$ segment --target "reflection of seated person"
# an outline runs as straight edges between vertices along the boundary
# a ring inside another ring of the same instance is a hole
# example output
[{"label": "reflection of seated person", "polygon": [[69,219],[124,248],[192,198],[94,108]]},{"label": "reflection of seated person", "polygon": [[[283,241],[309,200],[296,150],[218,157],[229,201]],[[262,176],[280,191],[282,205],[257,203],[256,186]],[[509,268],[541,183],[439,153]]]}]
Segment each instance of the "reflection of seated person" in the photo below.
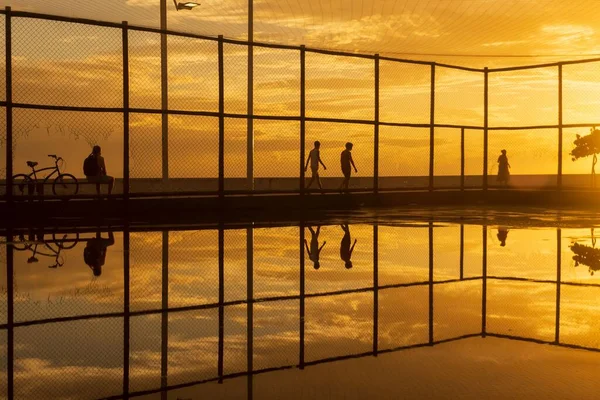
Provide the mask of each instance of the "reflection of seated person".
[{"label": "reflection of seated person", "polygon": [[114,244],[114,237],[112,232],[109,232],[109,238],[107,239],[102,238],[100,232],[97,232],[95,238],[89,240],[84,250],[84,261],[92,270],[94,276],[100,276],[102,272],[102,267],[105,262],[107,247]]},{"label": "reflection of seated person", "polygon": [[320,231],[321,227],[317,226],[316,233],[310,225],[308,228],[311,233],[311,239],[310,250],[306,239],[304,241],[305,246],[309,256],[309,260],[313,261],[315,270],[320,268],[319,256],[322,249],[325,245],[326,241],[319,247],[319,243],[318,238]]},{"label": "reflection of seated person", "polygon": [[507,228],[503,227],[499,227],[498,230],[497,237],[500,242],[500,246],[503,247],[506,245],[507,236],[509,231],[508,230]]},{"label": "reflection of seated person", "polygon": [[344,235],[340,244],[340,255],[341,259],[345,262],[345,266],[348,270],[353,267],[351,257],[353,251],[357,240],[355,239],[351,247],[350,245],[351,241],[351,237],[348,224],[341,225],[341,227],[344,232]]}]

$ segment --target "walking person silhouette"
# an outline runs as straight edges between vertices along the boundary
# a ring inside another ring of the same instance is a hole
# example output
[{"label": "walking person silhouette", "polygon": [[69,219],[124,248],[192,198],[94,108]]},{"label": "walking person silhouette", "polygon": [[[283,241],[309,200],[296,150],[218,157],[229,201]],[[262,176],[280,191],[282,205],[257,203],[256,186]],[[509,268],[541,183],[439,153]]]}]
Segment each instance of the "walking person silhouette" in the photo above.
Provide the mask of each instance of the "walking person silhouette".
[{"label": "walking person silhouette", "polygon": [[341,162],[341,167],[344,178],[340,187],[340,192],[348,191],[349,182],[351,175],[351,167],[353,167],[356,173],[358,172],[353,160],[351,152],[353,148],[353,144],[348,141],[345,145],[345,149],[346,150],[342,151],[340,160]]},{"label": "walking person silhouette", "polygon": [[497,181],[502,185],[507,186],[510,179],[510,173],[509,169],[511,168],[506,155],[507,151],[504,149],[501,150],[501,154],[498,159],[498,170]]},{"label": "walking person silhouette", "polygon": [[344,235],[341,241],[340,246],[340,258],[344,261],[346,269],[351,269],[353,266],[351,259],[352,254],[355,246],[357,242],[356,238],[351,246],[351,236],[348,224],[342,224],[341,227],[344,232]]},{"label": "walking person silhouette", "polygon": [[318,186],[321,191],[322,187],[318,170],[319,168],[319,164],[321,164],[325,170],[327,169],[325,165],[322,161],[320,157],[320,145],[321,145],[319,141],[315,141],[313,150],[311,150],[308,157],[306,161],[305,170],[307,172],[310,161],[312,176],[306,188],[306,189],[310,188],[316,179]]},{"label": "walking person silhouette", "polygon": [[316,232],[310,225],[308,228],[311,233],[311,239],[310,250],[306,239],[305,238],[304,243],[310,260],[315,264],[313,266],[316,271],[320,268],[319,256],[321,251],[327,242],[325,240],[319,248],[319,244],[318,235],[319,237],[321,227],[317,226]]}]

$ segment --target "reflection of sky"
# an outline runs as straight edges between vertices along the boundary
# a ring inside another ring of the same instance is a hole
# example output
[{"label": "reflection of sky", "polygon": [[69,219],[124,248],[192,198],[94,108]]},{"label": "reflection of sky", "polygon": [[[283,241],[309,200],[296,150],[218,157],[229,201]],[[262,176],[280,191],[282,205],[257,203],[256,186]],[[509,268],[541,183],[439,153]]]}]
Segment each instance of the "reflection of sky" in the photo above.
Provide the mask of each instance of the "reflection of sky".
[{"label": "reflection of sky", "polygon": [[[460,225],[433,225],[434,279],[437,283],[432,286],[433,309],[430,309],[429,262],[429,226],[419,226],[377,226],[379,285],[399,286],[379,290],[377,315],[378,349],[383,350],[429,343],[429,317],[433,316],[433,341],[481,333],[483,231],[481,226],[464,226],[463,276],[469,280],[460,281]],[[52,323],[15,328],[15,393],[22,398],[79,398],[110,396],[121,392],[124,330],[122,317],[102,319]],[[556,284],[526,281],[532,279],[551,281],[556,278],[557,229],[510,228],[504,248],[497,239],[497,227],[487,227],[487,276],[521,278],[519,282],[487,278],[487,333],[554,341],[556,316]],[[168,277],[168,307],[207,305],[218,302],[218,230],[195,231],[141,232],[130,233],[130,295],[132,312],[162,309],[163,274]],[[109,247],[102,275],[95,278],[83,261],[84,242],[64,252],[65,266],[49,270],[44,259],[35,265],[25,263],[31,252],[14,251],[15,275],[15,321],[19,321],[123,311],[123,233],[115,233],[115,245]],[[219,308],[169,312],[167,331],[162,332],[162,313],[130,317],[130,391],[151,390],[161,386],[161,352],[163,332],[167,351],[167,382],[171,385],[218,377]],[[304,345],[306,362],[368,352],[373,350],[374,310],[373,290],[305,298]],[[305,248],[305,291],[306,295],[373,287],[374,227],[366,224],[349,226],[352,242],[357,241],[352,257],[353,268],[348,270],[339,256],[343,231],[339,225],[326,225],[320,229],[319,246],[326,242],[320,255],[320,270],[315,270]],[[298,226],[253,229],[254,298],[300,295],[300,232]],[[300,300],[261,301],[253,304],[253,362],[255,370],[298,364],[300,355]],[[562,285],[561,290],[560,339],[562,343],[599,348],[597,287]],[[224,236],[224,301],[246,300],[246,230],[226,230]],[[247,306],[243,304],[224,307],[224,374],[247,371]],[[568,245],[573,241],[591,246],[590,229],[561,229],[561,274],[564,282],[597,283],[584,266],[574,266]],[[469,348],[457,342],[434,352],[453,354],[455,348]],[[168,271],[163,268],[163,239],[168,240]],[[1,353],[6,361],[6,334],[3,330]],[[237,384],[231,381],[225,389],[237,394]],[[310,248],[311,234],[307,228],[304,233]],[[6,377],[6,364],[1,365],[2,376]],[[519,346],[505,344],[514,352]],[[80,234],[83,239],[94,234]],[[211,384],[201,390],[211,391]],[[5,258],[1,268],[6,272]]]}]

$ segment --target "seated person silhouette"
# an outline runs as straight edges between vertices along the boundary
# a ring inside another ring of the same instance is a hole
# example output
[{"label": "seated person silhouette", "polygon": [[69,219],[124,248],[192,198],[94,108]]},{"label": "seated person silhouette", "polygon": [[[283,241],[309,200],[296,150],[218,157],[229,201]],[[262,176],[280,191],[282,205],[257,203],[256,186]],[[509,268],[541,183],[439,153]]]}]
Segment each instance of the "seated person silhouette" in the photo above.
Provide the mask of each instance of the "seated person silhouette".
[{"label": "seated person silhouette", "polygon": [[100,184],[108,184],[108,194],[111,195],[114,185],[114,177],[107,175],[107,171],[105,161],[101,154],[101,147],[97,145],[94,145],[91,153],[84,162],[84,173],[88,181],[96,184],[96,190],[98,195],[100,195]]},{"label": "seated person silhouette", "polygon": [[508,229],[504,227],[499,227],[498,230],[497,237],[500,242],[500,246],[505,248],[508,233]]},{"label": "seated person silhouette", "polygon": [[102,267],[105,263],[107,248],[108,247],[114,244],[114,237],[112,232],[109,232],[109,238],[107,239],[102,238],[100,232],[96,232],[96,237],[89,240],[84,250],[84,261],[92,270],[94,276],[100,276],[102,272]]},{"label": "seated person silhouette", "polygon": [[314,264],[313,266],[316,271],[320,268],[319,256],[322,249],[325,246],[326,242],[325,240],[319,248],[319,243],[318,238],[320,231],[321,227],[317,226],[316,232],[310,225],[308,228],[311,233],[311,239],[310,250],[306,238],[304,241],[305,246],[309,256],[309,258]]},{"label": "seated person silhouette", "polygon": [[344,224],[340,226],[344,232],[344,235],[341,241],[340,246],[340,257],[344,262],[347,269],[353,268],[351,257],[353,251],[357,240],[355,239],[351,247],[351,240],[351,236],[348,224]]}]

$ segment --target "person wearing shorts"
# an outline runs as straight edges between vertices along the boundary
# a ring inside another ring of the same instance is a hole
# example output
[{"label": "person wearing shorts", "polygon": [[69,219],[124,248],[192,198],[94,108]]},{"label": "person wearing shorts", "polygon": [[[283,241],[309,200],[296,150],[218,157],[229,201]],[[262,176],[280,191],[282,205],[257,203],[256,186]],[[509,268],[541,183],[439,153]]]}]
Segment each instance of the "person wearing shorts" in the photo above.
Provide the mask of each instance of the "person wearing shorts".
[{"label": "person wearing shorts", "polygon": [[310,151],[305,167],[305,171],[309,170],[308,169],[309,163],[311,168],[312,175],[311,179],[306,187],[306,189],[310,188],[316,179],[318,186],[322,191],[322,187],[318,170],[319,168],[319,164],[321,164],[325,170],[327,169],[325,165],[322,161],[320,157],[320,142],[315,140],[314,145],[314,149]]},{"label": "person wearing shorts", "polygon": [[96,159],[98,163],[98,174],[90,176],[86,176],[88,182],[96,183],[97,194],[100,195],[100,184],[108,184],[108,194],[111,195],[114,185],[114,177],[107,175],[105,161],[101,154],[101,146],[95,145],[92,150],[92,154]]},{"label": "person wearing shorts", "polygon": [[345,146],[345,150],[341,154],[341,167],[344,178],[340,187],[340,191],[348,191],[349,182],[351,175],[351,167],[353,167],[356,173],[358,172],[353,160],[351,152],[353,147],[352,143],[348,142]]}]

